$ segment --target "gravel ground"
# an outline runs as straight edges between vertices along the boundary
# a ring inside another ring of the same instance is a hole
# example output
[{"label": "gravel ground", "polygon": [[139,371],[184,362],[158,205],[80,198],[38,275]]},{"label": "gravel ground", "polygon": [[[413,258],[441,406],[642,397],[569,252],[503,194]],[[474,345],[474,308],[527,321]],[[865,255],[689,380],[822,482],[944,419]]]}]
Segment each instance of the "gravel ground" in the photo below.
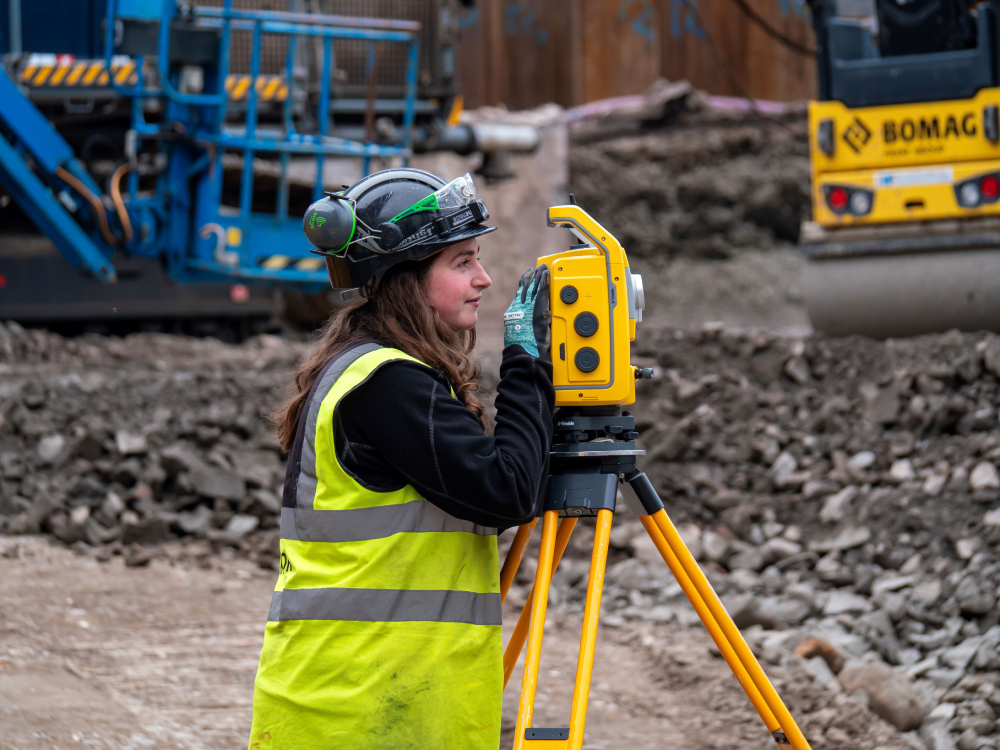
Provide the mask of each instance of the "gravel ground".
[{"label": "gravel ground", "polygon": [[[950,334],[889,342],[752,332],[713,325],[697,330],[643,328],[635,361],[656,367],[657,378],[640,383],[638,420],[645,467],[729,609],[795,709],[815,748],[840,746],[977,750],[997,747],[995,711],[1000,705],[997,607],[1000,480],[997,473],[1000,339],[992,335]],[[264,417],[280,397],[290,369],[308,348],[303,342],[263,335],[237,345],[155,334],[68,339],[7,324],[0,331],[0,523],[10,536],[2,564],[11,569],[2,615],[24,639],[26,674],[65,674],[63,663],[33,662],[74,616],[94,626],[105,595],[95,591],[83,606],[75,591],[106,585],[112,620],[138,640],[169,644],[171,632],[185,633],[184,660],[205,638],[182,624],[188,606],[208,629],[252,643],[245,653],[220,640],[220,679],[245,691],[231,704],[244,712],[276,553],[277,501],[283,462]],[[766,739],[688,606],[624,508],[615,527],[604,604],[602,647],[608,667],[635,664],[622,683],[603,671],[594,684],[607,682],[611,696],[594,698],[619,709],[595,708],[594,739],[613,743],[619,721],[648,738],[691,718],[705,724],[704,742],[750,747]],[[540,722],[558,722],[560,700],[566,700],[590,543],[584,528],[557,574],[553,591],[553,633],[569,627],[542,673],[563,677],[540,707]],[[106,669],[111,689],[167,712],[175,699],[112,686],[140,672],[155,683],[181,671],[146,672],[87,634],[89,669]],[[235,577],[256,592],[239,607],[202,607],[204,593],[176,594],[190,580],[221,596]],[[226,747],[244,726],[237,722],[217,736],[201,730],[177,738],[177,747]],[[511,594],[510,607],[524,603],[533,570],[529,560]],[[713,704],[712,691],[724,691],[726,712],[702,714],[684,706]],[[31,691],[3,690],[13,716]],[[17,537],[40,532],[57,541],[53,548],[34,537],[25,551]],[[629,680],[641,669],[651,683],[633,691]],[[164,628],[156,638],[144,636],[144,627]],[[68,715],[47,703],[51,716]]]},{"label": "gravel ground", "polygon": [[[31,750],[81,747],[114,749],[219,750],[245,746],[251,714],[252,686],[274,574],[230,553],[214,554],[200,542],[160,544],[154,561],[140,568],[127,568],[119,557],[103,564],[43,537],[28,536],[0,543],[0,573],[6,582],[0,602],[0,748]],[[637,750],[653,750],[673,744],[689,744],[695,736],[700,747],[765,750],[774,744],[704,632],[668,623],[628,622],[601,629],[584,747],[599,750],[628,746]],[[907,748],[895,731],[849,696],[828,694],[793,665],[766,667],[817,748],[826,747],[823,737],[864,737],[855,747]],[[536,710],[536,726],[564,726],[569,712],[580,620],[567,612],[555,612],[547,628]],[[512,738],[520,674],[517,670],[504,697],[504,748]],[[517,615],[511,601],[504,614],[506,639]]]}]

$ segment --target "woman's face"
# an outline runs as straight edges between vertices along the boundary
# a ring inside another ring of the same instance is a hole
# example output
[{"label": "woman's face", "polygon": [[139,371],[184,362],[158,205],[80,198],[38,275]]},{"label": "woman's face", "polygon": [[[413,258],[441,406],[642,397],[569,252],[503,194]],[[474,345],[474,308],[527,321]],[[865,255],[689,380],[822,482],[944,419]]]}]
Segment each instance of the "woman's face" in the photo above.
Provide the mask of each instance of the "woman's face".
[{"label": "woman's face", "polygon": [[476,238],[471,239],[449,246],[436,255],[424,281],[428,301],[445,324],[457,331],[469,330],[477,324],[481,293],[493,283],[478,261],[479,246]]}]

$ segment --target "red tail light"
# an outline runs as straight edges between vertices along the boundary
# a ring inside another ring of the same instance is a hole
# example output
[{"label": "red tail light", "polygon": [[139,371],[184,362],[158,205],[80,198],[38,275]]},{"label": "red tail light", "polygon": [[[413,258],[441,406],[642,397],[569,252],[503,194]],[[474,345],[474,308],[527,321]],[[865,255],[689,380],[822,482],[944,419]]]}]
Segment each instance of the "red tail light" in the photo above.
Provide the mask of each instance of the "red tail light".
[{"label": "red tail light", "polygon": [[846,210],[848,205],[849,197],[847,190],[841,187],[834,187],[828,192],[827,201],[831,209],[835,212],[840,213]]},{"label": "red tail light", "polygon": [[1000,194],[1000,180],[994,175],[988,175],[980,180],[980,189],[983,199],[989,201],[996,199]]}]

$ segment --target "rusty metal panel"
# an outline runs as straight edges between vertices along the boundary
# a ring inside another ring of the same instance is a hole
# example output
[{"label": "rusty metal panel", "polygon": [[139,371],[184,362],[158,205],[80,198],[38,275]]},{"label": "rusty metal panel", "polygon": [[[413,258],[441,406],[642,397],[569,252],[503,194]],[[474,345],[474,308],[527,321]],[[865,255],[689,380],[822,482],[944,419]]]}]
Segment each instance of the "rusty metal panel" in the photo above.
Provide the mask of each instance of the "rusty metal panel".
[{"label": "rusty metal panel", "polygon": [[585,102],[617,96],[643,93],[661,74],[661,33],[660,28],[661,3],[650,0],[579,0],[582,4],[582,17],[584,89]]},{"label": "rusty metal panel", "polygon": [[[656,78],[687,79],[696,87],[717,94],[786,101],[815,97],[815,59],[788,48],[744,14],[732,0],[481,0],[463,19],[460,58],[467,107],[502,103],[513,109],[534,107],[553,100],[567,107],[605,98],[644,92]],[[778,33],[809,49],[814,46],[811,18],[803,0],[746,0],[750,7]]]},{"label": "rusty metal panel", "polygon": [[[662,76],[672,80],[686,79],[699,88],[715,94],[787,101],[815,96],[815,59],[791,50],[746,16],[732,0],[659,0],[662,9],[661,26],[663,37],[661,65]],[[814,44],[810,15],[803,0],[746,0],[747,4],[774,30],[805,47],[812,48]]]},{"label": "rusty metal panel", "polygon": [[573,60],[570,19],[578,0],[547,0],[541,3],[530,0],[508,1],[504,5],[504,31],[509,63],[509,97],[507,103],[512,109],[522,109],[553,101],[565,106],[573,106],[571,86]]},{"label": "rusty metal panel", "polygon": [[492,0],[481,0],[470,8],[463,9],[459,14],[460,41],[458,46],[457,63],[460,80],[460,91],[466,107],[475,108],[496,103],[488,94],[488,78],[490,67],[487,60],[488,34],[487,24],[483,19],[483,6],[489,4]]}]

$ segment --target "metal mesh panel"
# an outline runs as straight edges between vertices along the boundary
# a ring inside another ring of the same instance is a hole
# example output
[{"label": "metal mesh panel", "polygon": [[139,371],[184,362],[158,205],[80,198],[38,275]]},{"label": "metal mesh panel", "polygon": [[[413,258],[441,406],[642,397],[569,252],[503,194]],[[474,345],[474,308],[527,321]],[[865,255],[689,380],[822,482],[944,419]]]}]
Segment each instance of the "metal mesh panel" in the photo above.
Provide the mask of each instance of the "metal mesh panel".
[{"label": "metal mesh panel", "polygon": [[[422,90],[440,84],[440,47],[438,43],[439,0],[327,0],[323,4],[324,12],[340,15],[419,21],[422,25],[418,82]],[[342,95],[363,95],[367,80],[366,69],[368,43],[361,40],[337,40],[335,47],[336,66],[341,73],[335,79],[335,90]],[[379,42],[376,47],[377,63],[377,82],[381,95],[391,94],[402,95],[404,89],[408,51],[407,45],[401,43]]]},{"label": "metal mesh panel", "polygon": [[[309,3],[293,0],[233,0],[233,8],[243,10],[290,11],[310,9],[327,14],[361,17],[419,21],[422,26],[418,72],[418,88],[421,95],[437,96],[449,91],[454,83],[443,78],[439,27],[443,9],[451,4],[449,0],[320,0]],[[335,69],[332,83],[334,97],[365,97],[367,84],[366,67],[369,42],[362,40],[337,39],[334,43]],[[378,96],[402,97],[405,93],[408,46],[402,42],[376,42]],[[262,39],[260,73],[265,74],[283,74],[285,67],[287,36],[265,34]],[[249,74],[253,34],[248,31],[232,31],[230,72],[234,74]],[[299,46],[313,70],[310,77],[314,84],[319,71],[319,45],[302,38]],[[221,8],[224,0],[198,0],[199,4]]]},{"label": "metal mesh panel", "polygon": [[[287,37],[283,35],[263,34],[261,42],[261,55],[260,74],[284,74],[287,45]],[[230,74],[248,74],[250,70],[250,62],[252,51],[252,32],[240,30],[232,31],[230,58]],[[273,11],[286,12],[290,10],[290,0],[233,0],[232,7],[237,10],[258,11]],[[224,0],[199,0],[199,4],[214,7],[222,7]]]}]

